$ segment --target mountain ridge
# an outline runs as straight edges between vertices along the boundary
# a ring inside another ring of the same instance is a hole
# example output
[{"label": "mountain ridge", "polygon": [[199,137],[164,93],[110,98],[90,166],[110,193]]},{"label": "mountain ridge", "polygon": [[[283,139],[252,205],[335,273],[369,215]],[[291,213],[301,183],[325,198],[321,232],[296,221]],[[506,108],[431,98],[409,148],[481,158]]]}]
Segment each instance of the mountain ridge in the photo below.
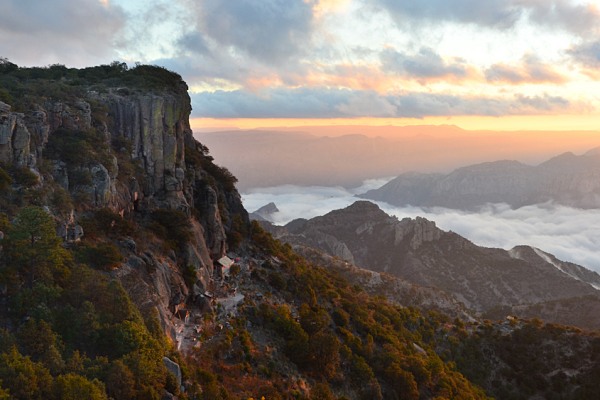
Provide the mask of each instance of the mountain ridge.
[{"label": "mountain ridge", "polygon": [[569,152],[558,155],[536,166],[531,166],[515,161],[506,160],[482,163],[459,168],[447,174],[402,174],[379,188],[358,195],[358,197],[381,201],[398,206],[408,205],[430,207],[442,207],[469,210],[477,209],[488,203],[505,203],[514,208],[551,201],[557,204],[580,208],[600,208],[600,158],[595,151],[588,152],[579,156]]},{"label": "mountain ridge", "polygon": [[[445,232],[436,227],[435,223],[422,217],[398,219],[387,215],[375,204],[365,201],[358,201],[347,208],[333,211],[323,216],[303,221],[293,221],[282,228],[274,228],[273,233],[279,238],[293,245],[313,247],[363,268],[378,272],[391,274],[414,284],[440,289],[455,297],[469,309],[477,313],[484,313],[498,307],[513,307],[588,295],[599,298],[600,275],[577,265],[560,261],[550,254],[528,246],[520,246],[507,250],[480,247],[453,232]],[[580,321],[580,326],[597,326],[597,321]]]}]

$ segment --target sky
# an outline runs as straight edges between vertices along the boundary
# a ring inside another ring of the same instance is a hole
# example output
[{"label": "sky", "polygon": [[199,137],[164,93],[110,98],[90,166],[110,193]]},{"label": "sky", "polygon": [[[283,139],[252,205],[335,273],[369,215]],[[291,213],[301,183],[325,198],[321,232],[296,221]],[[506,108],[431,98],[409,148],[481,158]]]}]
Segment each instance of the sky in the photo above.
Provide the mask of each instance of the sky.
[{"label": "sky", "polygon": [[166,0],[1,0],[0,5],[0,55],[21,66],[42,66],[60,63],[74,68],[123,61],[131,65],[137,62],[161,65],[181,74],[191,88],[193,127],[239,127],[356,124],[372,125],[453,124],[469,129],[598,129],[600,121],[600,0]]}]

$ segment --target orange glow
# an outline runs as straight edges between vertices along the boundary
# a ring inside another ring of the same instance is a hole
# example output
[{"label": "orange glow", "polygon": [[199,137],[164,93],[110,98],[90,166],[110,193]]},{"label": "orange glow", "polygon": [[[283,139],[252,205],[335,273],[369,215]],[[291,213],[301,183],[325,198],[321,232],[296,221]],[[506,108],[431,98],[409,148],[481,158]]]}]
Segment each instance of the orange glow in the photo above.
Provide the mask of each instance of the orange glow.
[{"label": "orange glow", "polygon": [[261,119],[257,118],[233,119],[195,118],[191,119],[192,130],[203,131],[230,129],[247,129],[289,127],[332,126],[395,126],[442,125],[453,125],[471,131],[590,131],[600,139],[600,115],[591,114],[589,115],[556,115],[489,117],[467,116],[445,117],[427,117],[422,119],[410,118],[348,118],[326,119]]}]

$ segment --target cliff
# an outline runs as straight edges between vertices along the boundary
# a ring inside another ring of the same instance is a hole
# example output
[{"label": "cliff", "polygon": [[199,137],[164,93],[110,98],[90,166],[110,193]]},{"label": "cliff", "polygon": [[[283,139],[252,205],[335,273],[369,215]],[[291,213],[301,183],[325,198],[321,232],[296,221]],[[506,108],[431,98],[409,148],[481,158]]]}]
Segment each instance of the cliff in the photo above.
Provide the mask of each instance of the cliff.
[{"label": "cliff", "polygon": [[[31,188],[14,181],[13,196],[22,198],[35,191],[39,204],[47,204],[61,227],[58,232],[66,238],[69,230],[78,232],[74,240],[87,235],[83,221],[93,219],[99,211],[108,210],[121,219],[142,226],[166,224],[157,219],[162,210],[191,218],[186,242],[176,246],[169,257],[163,257],[158,244],[151,241],[139,244],[140,237],[119,238],[123,263],[113,271],[143,310],[157,309],[166,332],[175,339],[174,312],[188,303],[195,293],[204,293],[211,285],[214,272],[214,261],[227,253],[233,237],[239,242],[239,233],[233,231],[233,226],[243,231],[249,222],[238,193],[233,184],[235,179],[223,168],[214,165],[207,149],[193,138],[189,123],[191,107],[186,85],[179,76],[156,67],[143,66],[138,73],[167,75],[168,83],[148,88],[146,80],[125,86],[124,80],[132,72],[121,69],[108,81],[99,82],[84,74],[86,81],[58,96],[47,95],[58,82],[51,80],[42,80],[45,89],[26,96],[17,90],[12,93],[18,112],[9,104],[0,101],[0,166],[6,170],[35,176]],[[193,285],[186,285],[181,271],[189,266],[193,267],[195,276]],[[70,195],[57,201],[63,191]],[[77,70],[81,75],[87,70]]]},{"label": "cliff", "polygon": [[[297,255],[289,246],[275,240],[255,223],[250,224],[235,187],[235,177],[214,163],[206,147],[192,139],[188,121],[190,107],[185,85],[178,75],[158,67],[140,66],[130,69],[120,63],[77,70],[58,65],[41,68],[19,68],[0,59],[0,399],[195,399],[266,398],[329,399],[462,398],[485,399],[489,396],[461,374],[478,367],[471,379],[501,399],[503,385],[539,398],[596,392],[599,359],[594,358],[597,341],[593,336],[554,327],[547,330],[561,341],[551,358],[540,351],[543,375],[528,373],[529,360],[515,359],[501,351],[523,344],[547,346],[546,336],[519,333],[529,325],[518,321],[512,326],[483,324],[469,317],[452,296],[377,272],[361,270],[317,253],[314,258],[322,267]],[[355,260],[373,259],[384,269],[386,247],[411,256],[446,244],[447,235],[425,219],[394,221],[372,204],[361,202],[349,209],[350,222],[343,210],[314,221],[297,221],[288,228],[301,232],[304,226],[323,233],[336,252],[351,254]],[[509,258],[518,262],[553,263],[557,271],[583,281],[591,278],[575,266],[562,264],[545,253],[520,249]],[[487,349],[497,344],[498,369],[485,365]],[[491,327],[503,334],[490,336],[491,343],[470,343]],[[357,251],[360,241],[378,241],[377,252]],[[423,313],[411,306],[450,312],[451,318],[438,313]],[[537,384],[515,382],[514,376],[532,376]],[[576,373],[563,367],[580,361]],[[470,251],[467,240],[454,241]],[[434,267],[435,258],[422,266]],[[319,228],[330,222],[330,230]]]}]

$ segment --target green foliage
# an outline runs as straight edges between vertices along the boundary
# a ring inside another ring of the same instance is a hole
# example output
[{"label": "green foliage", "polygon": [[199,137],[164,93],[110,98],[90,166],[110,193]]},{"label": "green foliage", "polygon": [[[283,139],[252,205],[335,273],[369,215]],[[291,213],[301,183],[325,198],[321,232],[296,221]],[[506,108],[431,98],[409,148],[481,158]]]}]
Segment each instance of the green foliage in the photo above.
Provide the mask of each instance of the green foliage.
[{"label": "green foliage", "polygon": [[3,387],[9,391],[12,397],[19,399],[43,399],[52,398],[52,378],[48,370],[40,363],[33,362],[29,357],[25,357],[18,352],[15,347],[8,352],[0,354],[0,378]]},{"label": "green foliage", "polygon": [[192,289],[193,286],[196,282],[198,278],[197,277],[197,273],[196,269],[193,265],[187,264],[182,270],[182,275],[184,279],[184,281],[189,289]]},{"label": "green foliage", "polygon": [[1,167],[0,168],[0,191],[4,192],[4,191],[8,190],[13,181],[9,174]]},{"label": "green foliage", "polygon": [[217,378],[214,374],[209,371],[199,368],[195,370],[194,377],[196,381],[200,384],[202,390],[200,399],[205,400],[225,400],[229,397],[222,392],[224,392],[223,388],[218,384]]},{"label": "green foliage", "polygon": [[135,227],[132,222],[122,217],[118,214],[107,208],[102,208],[90,213],[86,217],[81,219],[81,224],[87,237],[94,239],[101,237],[116,237],[133,235],[135,231]]},{"label": "green foliage", "polygon": [[45,157],[66,162],[69,169],[72,170],[92,162],[98,162],[106,166],[110,165],[110,148],[106,138],[94,129],[86,131],[71,130],[63,128],[59,128],[50,135],[45,150]]},{"label": "green foliage", "polygon": [[186,146],[185,151],[185,155],[186,163],[194,167],[198,167],[206,171],[212,181],[212,186],[220,185],[225,191],[230,191],[235,190],[235,184],[237,183],[237,179],[227,168],[216,165],[213,161],[212,157],[208,155],[208,149],[204,147],[200,150],[191,148],[190,146]]},{"label": "green foliage", "polygon": [[56,379],[54,391],[57,399],[68,400],[79,400],[83,399],[94,400],[108,400],[104,388],[100,381],[96,380],[91,381],[82,376],[74,374],[60,375]]},{"label": "green foliage", "polygon": [[172,248],[182,248],[191,238],[192,234],[190,221],[186,214],[178,210],[157,209],[151,213],[151,219],[152,223],[148,226],[157,236],[169,243]]},{"label": "green foliage", "polygon": [[61,240],[57,237],[53,218],[43,208],[32,206],[23,208],[17,215],[13,225],[10,227],[5,245],[8,263],[16,270],[18,274],[26,279],[29,288],[32,288],[36,281],[46,284],[68,273],[65,267],[70,258],[64,249],[60,246]]},{"label": "green foliage", "polygon": [[111,243],[100,243],[97,245],[88,245],[82,244],[77,247],[75,253],[76,261],[86,264],[96,269],[107,271],[115,270],[123,260],[123,256],[118,247]]},{"label": "green foliage", "polygon": [[109,88],[120,88],[125,87],[129,89],[119,89],[119,94],[128,95],[130,91],[141,90],[166,90],[176,92],[184,89],[181,76],[160,66],[140,65],[130,69],[124,62],[115,61],[109,64],[81,69],[68,68],[63,65],[56,64],[45,67],[33,67],[29,68],[19,67],[6,59],[0,59],[0,100],[12,105],[16,111],[25,111],[33,104],[49,98],[57,98],[67,101],[76,97],[83,97],[86,91],[90,88],[100,92],[105,91]]},{"label": "green foliage", "polygon": [[[412,399],[431,398],[486,399],[486,395],[455,370],[452,365],[441,360],[432,349],[435,344],[437,330],[446,322],[437,314],[424,315],[415,310],[392,305],[382,298],[371,297],[358,287],[349,285],[344,279],[328,270],[310,264],[276,241],[259,227],[253,223],[252,236],[255,246],[275,257],[253,272],[256,284],[264,285],[263,291],[270,291],[273,298],[286,300],[286,304],[277,299],[277,305],[268,298],[246,312],[246,317],[254,324],[265,328],[275,335],[274,342],[282,341],[285,356],[298,367],[299,373],[326,384],[332,393],[340,391],[361,399]],[[328,396],[326,388],[314,386],[312,395]],[[275,379],[277,367],[270,370],[270,379]],[[289,304],[300,304],[297,308]]]},{"label": "green foliage", "polygon": [[66,215],[73,209],[73,202],[71,197],[69,193],[61,187],[56,186],[53,191],[50,199],[50,203],[55,211],[59,214]]},{"label": "green foliage", "polygon": [[[499,332],[499,326],[490,324],[481,326],[472,334],[452,342],[451,359],[468,378],[484,387],[489,393],[499,398],[521,399],[534,398],[561,399],[577,399],[594,398],[594,389],[600,376],[600,339],[596,333],[584,333],[573,328],[543,323],[538,320],[515,322],[509,332]],[[571,375],[563,371],[578,369],[577,374]]]},{"label": "green foliage", "polygon": [[13,177],[13,183],[17,185],[27,187],[25,188],[30,188],[39,184],[39,180],[38,176],[27,167],[11,167],[11,173]]}]

